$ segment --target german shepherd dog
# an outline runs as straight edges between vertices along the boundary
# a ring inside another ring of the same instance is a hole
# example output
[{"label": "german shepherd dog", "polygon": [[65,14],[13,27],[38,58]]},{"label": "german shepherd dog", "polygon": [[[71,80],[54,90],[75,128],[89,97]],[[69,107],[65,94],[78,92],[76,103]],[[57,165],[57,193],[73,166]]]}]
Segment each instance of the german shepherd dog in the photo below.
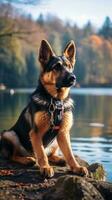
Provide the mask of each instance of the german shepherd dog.
[{"label": "german shepherd dog", "polygon": [[[79,165],[74,156],[71,147],[70,141],[70,137],[69,133],[72,126],[73,121],[72,110],[72,101],[69,96],[69,93],[71,86],[75,85],[76,78],[73,72],[75,62],[75,58],[76,50],[74,42],[70,41],[64,50],[61,56],[56,56],[50,45],[47,40],[42,40],[41,43],[39,53],[39,60],[41,67],[41,71],[37,88],[31,96],[30,101],[21,114],[19,118],[15,124],[11,129],[2,132],[0,138],[0,146],[2,155],[11,160],[23,164],[28,164],[34,162],[38,165],[40,169],[40,173],[46,177],[53,177],[54,173],[53,167],[50,166],[49,161],[53,161],[57,163],[62,163],[62,157],[56,155],[57,149],[59,147],[63,154],[66,161],[70,168],[72,172],[80,174],[88,175],[88,170],[84,167]],[[50,151],[48,156],[46,152],[45,148],[55,140],[55,144],[51,146]]]}]

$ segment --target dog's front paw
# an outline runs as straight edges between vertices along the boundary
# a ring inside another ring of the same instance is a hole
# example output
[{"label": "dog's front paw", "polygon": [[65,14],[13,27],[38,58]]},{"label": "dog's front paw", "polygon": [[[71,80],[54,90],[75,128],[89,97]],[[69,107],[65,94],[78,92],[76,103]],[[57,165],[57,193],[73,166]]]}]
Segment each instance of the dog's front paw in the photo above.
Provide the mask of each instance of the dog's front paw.
[{"label": "dog's front paw", "polygon": [[50,166],[46,166],[48,167],[41,167],[40,170],[41,175],[45,177],[50,178],[54,176],[54,171],[52,167]]},{"label": "dog's front paw", "polygon": [[79,170],[81,175],[83,175],[88,176],[89,174],[88,169],[85,167],[80,167],[80,169]]},{"label": "dog's front paw", "polygon": [[88,176],[89,174],[88,169],[85,167],[80,166],[78,167],[77,167],[73,169],[72,168],[72,172],[78,174],[78,175],[82,175],[85,176],[83,175]]}]

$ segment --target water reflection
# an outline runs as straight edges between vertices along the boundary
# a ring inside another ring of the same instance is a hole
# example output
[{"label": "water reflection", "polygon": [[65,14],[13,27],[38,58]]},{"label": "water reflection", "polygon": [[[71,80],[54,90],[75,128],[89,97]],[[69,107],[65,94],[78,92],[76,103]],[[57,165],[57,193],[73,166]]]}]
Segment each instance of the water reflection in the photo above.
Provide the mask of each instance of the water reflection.
[{"label": "water reflection", "polygon": [[8,129],[9,128],[14,124],[18,117],[20,113],[28,101],[29,94],[21,93],[23,94],[19,93],[12,95],[9,94],[11,93],[0,93],[0,131],[4,129]]},{"label": "water reflection", "polygon": [[81,135],[88,136],[99,136],[112,134],[112,96],[100,95],[102,96],[90,95],[80,95],[72,94],[72,98],[74,99],[75,105],[74,112],[75,122],[72,131],[73,136],[78,137],[83,136]]}]

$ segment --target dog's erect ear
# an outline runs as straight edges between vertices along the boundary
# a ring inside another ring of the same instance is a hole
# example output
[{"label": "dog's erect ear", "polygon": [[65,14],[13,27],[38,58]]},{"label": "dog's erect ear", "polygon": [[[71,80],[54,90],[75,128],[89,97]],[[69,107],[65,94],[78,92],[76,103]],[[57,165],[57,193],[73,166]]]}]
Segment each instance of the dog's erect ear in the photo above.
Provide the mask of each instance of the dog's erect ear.
[{"label": "dog's erect ear", "polygon": [[67,44],[66,48],[65,48],[63,53],[66,58],[70,61],[73,66],[74,66],[75,62],[76,49],[75,44],[73,40],[72,40]]},{"label": "dog's erect ear", "polygon": [[48,40],[42,40],[41,43],[39,53],[39,60],[40,62],[43,66],[48,63],[49,59],[54,55],[55,55],[50,45],[47,41]]}]

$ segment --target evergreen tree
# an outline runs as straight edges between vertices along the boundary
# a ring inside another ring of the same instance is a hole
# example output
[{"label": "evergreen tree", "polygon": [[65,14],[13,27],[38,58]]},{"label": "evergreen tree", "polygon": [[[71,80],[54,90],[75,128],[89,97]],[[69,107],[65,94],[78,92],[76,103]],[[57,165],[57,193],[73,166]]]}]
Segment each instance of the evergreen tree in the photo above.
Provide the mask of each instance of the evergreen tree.
[{"label": "evergreen tree", "polygon": [[66,29],[65,27],[65,31],[62,36],[62,49],[64,49],[66,45],[69,41],[74,39],[74,37],[73,33],[71,29]]},{"label": "evergreen tree", "polygon": [[85,26],[84,25],[83,32],[83,37],[87,37],[94,33],[94,31],[92,25],[90,21],[89,20]]},{"label": "evergreen tree", "polygon": [[39,24],[41,26],[45,25],[44,24],[44,17],[42,13],[41,13],[38,18],[37,20],[37,24]]},{"label": "evergreen tree", "polygon": [[49,38],[48,39],[53,48],[58,55],[60,55],[62,50],[61,41],[60,34],[58,32],[54,31],[49,35]]},{"label": "evergreen tree", "polygon": [[99,35],[102,35],[104,38],[109,39],[107,38],[112,38],[112,23],[111,19],[107,16],[102,27],[99,32]]},{"label": "evergreen tree", "polygon": [[38,75],[37,64],[36,60],[36,56],[34,52],[30,52],[26,57],[26,62],[27,70],[26,77],[27,87],[35,87],[37,83]]}]

